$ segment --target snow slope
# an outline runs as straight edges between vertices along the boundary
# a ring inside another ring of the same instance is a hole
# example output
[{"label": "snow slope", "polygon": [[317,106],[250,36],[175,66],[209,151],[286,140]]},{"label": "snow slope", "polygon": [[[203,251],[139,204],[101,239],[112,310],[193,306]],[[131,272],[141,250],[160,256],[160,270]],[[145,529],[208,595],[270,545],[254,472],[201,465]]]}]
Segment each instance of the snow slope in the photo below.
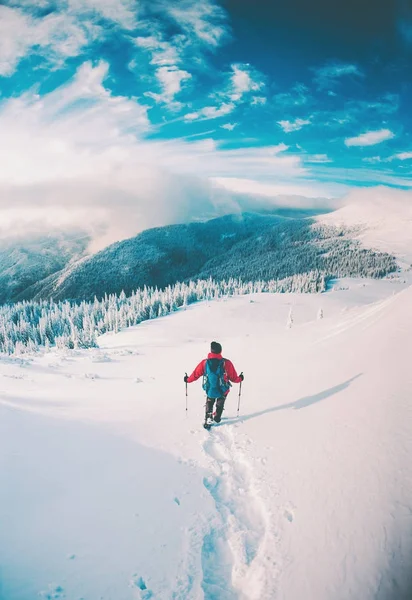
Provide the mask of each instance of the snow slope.
[{"label": "snow slope", "polygon": [[[353,280],[324,295],[259,295],[201,304],[100,340],[100,350],[0,359],[0,600],[32,600],[40,598],[79,600],[308,600],[406,600],[411,598],[412,526],[412,371],[409,364],[412,351],[412,288],[398,280],[373,282]],[[231,391],[222,423],[207,433],[201,426],[204,400],[199,382],[190,386],[186,415],[183,376],[206,354],[211,338],[222,341],[225,353],[245,375],[239,418],[236,413],[238,386]],[[292,307],[293,326],[285,327]],[[320,306],[325,318],[316,319]]]},{"label": "snow slope", "polygon": [[395,255],[403,266],[412,266],[412,191],[393,189],[381,186],[362,190],[358,189],[351,192],[345,199],[343,207],[330,213],[318,217],[319,221],[329,225],[334,224],[358,228],[359,232],[357,236],[364,246],[389,253]]}]

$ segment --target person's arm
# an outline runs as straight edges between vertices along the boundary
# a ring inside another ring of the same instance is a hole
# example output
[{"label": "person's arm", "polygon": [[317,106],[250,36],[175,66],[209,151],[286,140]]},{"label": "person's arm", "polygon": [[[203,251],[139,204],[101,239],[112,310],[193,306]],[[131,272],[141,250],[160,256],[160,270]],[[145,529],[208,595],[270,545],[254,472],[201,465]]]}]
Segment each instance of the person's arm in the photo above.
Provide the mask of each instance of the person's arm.
[{"label": "person's arm", "polygon": [[238,375],[235,368],[233,364],[230,360],[226,359],[225,360],[225,369],[229,380],[234,383],[239,383],[244,380],[243,379],[243,375]]},{"label": "person's arm", "polygon": [[195,381],[204,375],[204,365],[205,361],[203,359],[197,366],[191,375],[187,378],[187,383],[190,383]]}]

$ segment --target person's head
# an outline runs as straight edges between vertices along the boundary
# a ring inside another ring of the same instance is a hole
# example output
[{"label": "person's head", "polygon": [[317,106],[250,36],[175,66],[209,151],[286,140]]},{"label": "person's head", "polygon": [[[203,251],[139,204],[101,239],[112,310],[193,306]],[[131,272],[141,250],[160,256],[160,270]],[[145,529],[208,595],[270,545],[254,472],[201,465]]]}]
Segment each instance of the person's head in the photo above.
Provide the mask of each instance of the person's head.
[{"label": "person's head", "polygon": [[215,341],[212,341],[211,344],[211,353],[216,354],[221,354],[222,350],[222,348],[221,344]]}]

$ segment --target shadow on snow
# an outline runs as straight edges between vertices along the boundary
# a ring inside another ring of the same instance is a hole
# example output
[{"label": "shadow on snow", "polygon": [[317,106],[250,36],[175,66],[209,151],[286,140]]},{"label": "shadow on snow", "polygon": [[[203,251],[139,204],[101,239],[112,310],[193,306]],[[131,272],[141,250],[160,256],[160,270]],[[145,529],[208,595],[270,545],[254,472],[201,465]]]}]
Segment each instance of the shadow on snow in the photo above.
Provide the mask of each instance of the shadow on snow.
[{"label": "shadow on snow", "polygon": [[242,416],[225,419],[222,424],[230,424],[236,422],[242,422],[274,412],[289,409],[294,409],[296,410],[308,407],[328,398],[346,389],[352,382],[360,377],[362,373],[359,374],[340,384],[322,391],[315,395],[303,397],[293,402],[276,406],[257,412]]}]

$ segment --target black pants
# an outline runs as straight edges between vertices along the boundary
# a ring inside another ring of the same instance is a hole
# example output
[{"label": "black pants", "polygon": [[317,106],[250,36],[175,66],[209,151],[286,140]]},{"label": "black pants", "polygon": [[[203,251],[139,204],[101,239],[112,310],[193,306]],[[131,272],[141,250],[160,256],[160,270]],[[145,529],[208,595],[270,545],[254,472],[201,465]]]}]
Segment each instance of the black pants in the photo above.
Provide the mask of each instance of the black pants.
[{"label": "black pants", "polygon": [[211,416],[213,412],[213,407],[216,400],[216,410],[215,421],[220,421],[224,407],[226,397],[221,397],[216,399],[210,398],[208,397],[206,401],[206,416],[210,415]]}]

